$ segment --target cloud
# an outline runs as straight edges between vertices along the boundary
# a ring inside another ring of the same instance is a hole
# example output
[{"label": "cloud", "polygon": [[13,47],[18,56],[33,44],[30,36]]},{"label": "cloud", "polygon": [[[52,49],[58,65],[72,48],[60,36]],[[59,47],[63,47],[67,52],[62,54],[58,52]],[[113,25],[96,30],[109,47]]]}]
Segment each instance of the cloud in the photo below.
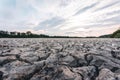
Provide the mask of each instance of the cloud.
[{"label": "cloud", "polygon": [[54,17],[48,20],[46,20],[40,23],[39,24],[38,26],[34,28],[35,30],[44,29],[49,29],[59,25],[64,22],[65,22],[65,20],[59,17]]},{"label": "cloud", "polygon": [[88,6],[86,6],[78,11],[78,12],[74,14],[77,15],[88,10],[89,10],[94,7],[98,4],[100,3],[96,2]]},{"label": "cloud", "polygon": [[106,34],[110,34],[117,30],[118,28],[119,30],[119,25],[114,25],[116,26],[112,26],[108,28],[109,27],[101,27],[103,28],[97,27],[99,28],[94,27],[89,29],[84,29],[76,30],[75,32],[73,31],[64,33],[67,35],[72,36],[79,36],[81,33],[81,37],[92,36],[100,36]]},{"label": "cloud", "polygon": [[[110,29],[114,29],[116,25],[120,25],[120,0],[77,0],[0,0],[0,28],[4,30],[10,30],[8,31],[17,30],[22,31],[31,30],[31,31],[39,33],[40,32],[51,35],[63,35],[89,36],[94,35],[97,31],[100,32],[96,34],[96,36],[102,34],[110,33],[107,29],[112,31],[114,31]],[[103,32],[105,28],[106,32]]]},{"label": "cloud", "polygon": [[119,3],[120,1],[115,1],[115,2],[108,4],[104,6],[97,9],[96,10],[96,11],[105,9],[110,7]]}]

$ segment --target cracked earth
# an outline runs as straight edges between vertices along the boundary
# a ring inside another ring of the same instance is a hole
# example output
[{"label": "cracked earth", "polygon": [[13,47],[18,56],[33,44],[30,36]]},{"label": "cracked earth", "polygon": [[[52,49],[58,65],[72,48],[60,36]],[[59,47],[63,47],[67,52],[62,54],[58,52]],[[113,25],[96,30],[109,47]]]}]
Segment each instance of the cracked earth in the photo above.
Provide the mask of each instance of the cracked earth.
[{"label": "cracked earth", "polygon": [[0,39],[0,80],[120,80],[120,39]]}]

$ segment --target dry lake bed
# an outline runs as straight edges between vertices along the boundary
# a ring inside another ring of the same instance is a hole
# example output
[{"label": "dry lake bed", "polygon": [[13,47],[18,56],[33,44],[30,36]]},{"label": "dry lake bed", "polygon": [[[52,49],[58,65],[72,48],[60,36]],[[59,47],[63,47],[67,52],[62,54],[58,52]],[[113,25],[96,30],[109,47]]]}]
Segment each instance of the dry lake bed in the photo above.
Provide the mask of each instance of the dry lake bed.
[{"label": "dry lake bed", "polygon": [[91,39],[80,39],[75,38],[71,39],[72,38],[62,39],[47,38],[41,39],[35,39],[29,38],[31,39],[0,39],[0,80],[120,80],[120,39],[104,39],[98,38],[100,39],[95,38]]}]

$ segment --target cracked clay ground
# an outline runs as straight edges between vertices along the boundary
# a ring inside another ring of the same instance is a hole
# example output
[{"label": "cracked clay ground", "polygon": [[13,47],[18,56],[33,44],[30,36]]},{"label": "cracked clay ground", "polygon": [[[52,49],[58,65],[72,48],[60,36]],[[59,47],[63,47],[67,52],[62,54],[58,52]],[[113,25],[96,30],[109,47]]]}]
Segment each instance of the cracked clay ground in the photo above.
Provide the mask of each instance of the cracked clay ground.
[{"label": "cracked clay ground", "polygon": [[0,39],[0,80],[120,80],[120,39]]}]

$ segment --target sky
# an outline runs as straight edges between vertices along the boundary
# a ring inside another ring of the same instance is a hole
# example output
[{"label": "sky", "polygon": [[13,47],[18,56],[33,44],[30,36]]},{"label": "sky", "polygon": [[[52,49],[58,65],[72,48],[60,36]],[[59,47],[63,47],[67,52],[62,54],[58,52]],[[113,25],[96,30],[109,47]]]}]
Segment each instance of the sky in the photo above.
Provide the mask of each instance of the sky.
[{"label": "sky", "polygon": [[72,36],[82,36],[80,37],[89,36],[98,36],[106,34],[109,34],[117,30],[120,26],[120,0],[0,0],[0,30],[14,31],[18,31],[22,32],[26,31],[30,31],[34,33],[41,34],[53,35]]}]

